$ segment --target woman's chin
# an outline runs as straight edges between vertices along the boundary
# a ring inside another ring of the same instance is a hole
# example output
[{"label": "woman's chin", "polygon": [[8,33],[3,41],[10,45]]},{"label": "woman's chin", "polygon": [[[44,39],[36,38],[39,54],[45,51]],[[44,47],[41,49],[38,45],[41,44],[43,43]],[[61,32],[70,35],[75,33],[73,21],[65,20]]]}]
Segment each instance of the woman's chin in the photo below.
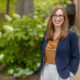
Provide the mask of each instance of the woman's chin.
[{"label": "woman's chin", "polygon": [[54,26],[59,26],[60,28],[61,24],[57,24]]}]

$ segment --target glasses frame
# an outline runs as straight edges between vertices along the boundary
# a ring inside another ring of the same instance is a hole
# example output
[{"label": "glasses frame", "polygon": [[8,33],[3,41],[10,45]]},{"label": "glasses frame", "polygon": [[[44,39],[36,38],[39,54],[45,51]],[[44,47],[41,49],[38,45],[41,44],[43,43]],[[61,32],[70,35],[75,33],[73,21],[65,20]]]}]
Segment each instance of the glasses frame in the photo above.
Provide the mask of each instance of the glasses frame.
[{"label": "glasses frame", "polygon": [[52,17],[57,18],[58,17],[59,18],[63,18],[65,16],[61,14],[59,15],[55,14],[53,15],[52,16]]}]

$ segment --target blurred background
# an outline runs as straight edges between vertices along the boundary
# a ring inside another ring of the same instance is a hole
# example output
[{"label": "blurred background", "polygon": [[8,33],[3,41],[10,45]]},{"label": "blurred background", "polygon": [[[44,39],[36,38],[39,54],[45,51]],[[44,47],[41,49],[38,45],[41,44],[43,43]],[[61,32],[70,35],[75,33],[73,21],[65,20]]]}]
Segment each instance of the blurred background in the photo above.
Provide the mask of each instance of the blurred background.
[{"label": "blurred background", "polygon": [[[80,0],[0,0],[0,80],[35,80],[39,80],[39,76],[37,74],[37,68],[38,68],[40,64],[40,60],[41,54],[40,56],[41,50],[41,45],[43,36],[46,29],[47,22],[52,9],[58,4],[64,7],[67,13],[69,21],[69,28],[77,32],[79,41],[79,49],[80,47],[80,12]],[[74,78],[70,80],[80,80],[79,73],[80,75],[80,70],[78,70],[78,72]]]}]

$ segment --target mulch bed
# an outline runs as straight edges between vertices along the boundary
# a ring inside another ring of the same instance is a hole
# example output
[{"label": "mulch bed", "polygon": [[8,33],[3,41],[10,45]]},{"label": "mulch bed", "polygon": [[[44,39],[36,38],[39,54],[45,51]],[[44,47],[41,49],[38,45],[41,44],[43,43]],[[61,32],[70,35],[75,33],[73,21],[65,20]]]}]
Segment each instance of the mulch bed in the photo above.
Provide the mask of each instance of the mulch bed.
[{"label": "mulch bed", "polygon": [[5,76],[1,76],[0,74],[0,80],[39,80],[39,74],[38,76],[35,72],[34,74],[30,75],[25,78],[20,78],[22,77],[16,78],[12,76],[7,76],[9,77]]}]

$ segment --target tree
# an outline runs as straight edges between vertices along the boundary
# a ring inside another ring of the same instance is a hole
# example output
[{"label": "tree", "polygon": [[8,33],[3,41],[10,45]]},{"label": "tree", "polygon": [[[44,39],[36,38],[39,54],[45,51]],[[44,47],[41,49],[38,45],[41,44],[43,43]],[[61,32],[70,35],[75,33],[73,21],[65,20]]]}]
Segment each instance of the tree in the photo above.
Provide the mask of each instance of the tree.
[{"label": "tree", "polygon": [[7,14],[9,14],[9,6],[10,0],[7,0],[6,11]]},{"label": "tree", "polygon": [[33,0],[17,0],[17,13],[21,15],[21,16],[24,15],[29,14],[33,14]]}]

